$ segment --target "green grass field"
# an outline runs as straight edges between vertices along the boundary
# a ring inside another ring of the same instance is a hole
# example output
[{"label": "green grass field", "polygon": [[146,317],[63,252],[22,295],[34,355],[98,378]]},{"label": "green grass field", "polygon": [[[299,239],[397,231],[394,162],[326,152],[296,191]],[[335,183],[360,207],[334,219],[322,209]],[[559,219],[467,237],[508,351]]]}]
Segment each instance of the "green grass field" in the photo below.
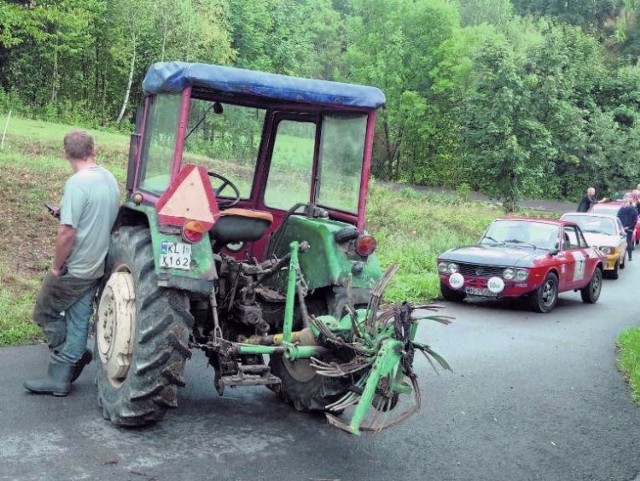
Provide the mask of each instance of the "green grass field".
[{"label": "green grass field", "polygon": [[[41,332],[30,322],[31,311],[40,280],[51,262],[57,225],[42,206],[43,201],[58,205],[63,183],[72,171],[62,156],[62,138],[73,127],[23,119],[12,118],[7,131],[4,148],[0,153],[0,190],[2,197],[0,204],[0,248],[3,253],[0,262],[0,347],[41,341]],[[400,264],[400,269],[386,291],[385,302],[405,301],[422,302],[436,298],[439,293],[439,283],[435,268],[436,255],[449,248],[475,241],[491,220],[503,213],[498,207],[489,203],[464,201],[465,194],[457,197],[419,193],[409,188],[396,192],[372,182],[368,204],[367,228],[378,240],[377,254],[383,268],[394,263]],[[124,188],[129,136],[107,132],[93,131],[98,149],[98,161],[112,171]],[[635,397],[640,403],[640,329],[626,331],[620,338],[620,367],[627,375],[636,393]],[[0,134],[4,128],[4,119],[0,119]]]}]

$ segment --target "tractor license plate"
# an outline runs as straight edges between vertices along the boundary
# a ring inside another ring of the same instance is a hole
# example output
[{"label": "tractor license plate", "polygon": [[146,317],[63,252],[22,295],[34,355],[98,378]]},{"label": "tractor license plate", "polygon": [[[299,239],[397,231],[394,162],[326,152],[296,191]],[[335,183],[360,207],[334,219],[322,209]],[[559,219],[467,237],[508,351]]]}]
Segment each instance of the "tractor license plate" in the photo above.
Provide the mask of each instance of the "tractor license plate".
[{"label": "tractor license plate", "polygon": [[482,288],[466,287],[465,292],[469,295],[487,297],[497,297],[497,294],[493,292],[486,288]]},{"label": "tractor license plate", "polygon": [[164,268],[189,270],[191,262],[191,245],[189,244],[177,242],[163,241],[161,245],[160,262],[160,267]]}]

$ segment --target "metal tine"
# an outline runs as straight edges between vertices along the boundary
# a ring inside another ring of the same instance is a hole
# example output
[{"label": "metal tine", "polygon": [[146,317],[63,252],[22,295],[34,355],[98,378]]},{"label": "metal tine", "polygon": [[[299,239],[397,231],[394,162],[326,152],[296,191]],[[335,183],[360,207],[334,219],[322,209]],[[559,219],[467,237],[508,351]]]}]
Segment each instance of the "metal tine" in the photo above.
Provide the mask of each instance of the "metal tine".
[{"label": "metal tine", "polygon": [[429,310],[436,311],[443,308],[445,306],[432,303],[428,303],[430,304],[422,304],[414,307],[415,310]]},{"label": "metal tine", "polygon": [[352,327],[355,334],[356,338],[362,339],[364,337],[363,336],[357,321],[357,316],[355,310],[352,309],[351,306],[347,305],[346,307],[347,311],[350,316]]},{"label": "metal tine", "polygon": [[335,412],[338,411],[342,411],[358,403],[360,398],[359,396],[355,395],[348,400],[344,400],[343,402],[329,408],[330,410]]},{"label": "metal tine", "polygon": [[356,360],[346,363],[341,364],[333,362],[331,363],[327,363],[320,361],[312,357],[310,363],[312,368],[318,372],[318,374],[328,373],[332,373],[334,372],[342,376],[350,374],[371,366],[370,364],[360,358],[356,358]]},{"label": "metal tine", "polygon": [[372,333],[374,320],[376,317],[380,301],[387,285],[393,276],[399,268],[399,264],[392,264],[386,271],[381,279],[374,288],[373,291],[372,296],[369,302],[366,324],[368,333]]},{"label": "metal tine", "polygon": [[386,324],[392,319],[396,316],[394,310],[387,310],[379,315],[375,321],[379,324]]},{"label": "metal tine", "polygon": [[333,334],[324,324],[313,317],[309,320],[319,331],[329,339],[337,343],[344,344],[344,342],[338,337]]},{"label": "metal tine", "polygon": [[433,363],[431,358],[438,362],[438,363],[442,368],[447,370],[452,371],[452,369],[445,359],[436,352],[431,349],[429,345],[426,345],[414,342],[413,344],[415,348],[419,350],[429,360],[435,371],[435,366]]},{"label": "metal tine", "polygon": [[332,411],[345,409],[350,406],[356,403],[360,399],[360,395],[353,392],[349,392],[342,397],[338,400],[324,407]]},{"label": "metal tine", "polygon": [[[342,397],[333,403],[325,407],[331,409],[336,409],[332,406],[337,406],[350,400],[354,400],[353,405],[360,399],[360,394],[353,391],[350,391]],[[362,388],[366,382],[366,380],[369,376],[369,374],[365,374],[364,376],[355,383],[354,387]]]},{"label": "metal tine", "polygon": [[360,365],[352,368],[348,370],[337,370],[339,369],[333,370],[316,370],[316,374],[328,377],[344,377],[355,373],[369,367],[368,365]]},{"label": "metal tine", "polygon": [[[395,425],[403,421],[421,409],[421,395],[417,381],[417,376],[410,376],[411,381],[414,395],[414,402],[413,406],[404,412],[393,419],[388,421],[385,428]],[[369,429],[360,427],[362,429],[371,430]]]}]

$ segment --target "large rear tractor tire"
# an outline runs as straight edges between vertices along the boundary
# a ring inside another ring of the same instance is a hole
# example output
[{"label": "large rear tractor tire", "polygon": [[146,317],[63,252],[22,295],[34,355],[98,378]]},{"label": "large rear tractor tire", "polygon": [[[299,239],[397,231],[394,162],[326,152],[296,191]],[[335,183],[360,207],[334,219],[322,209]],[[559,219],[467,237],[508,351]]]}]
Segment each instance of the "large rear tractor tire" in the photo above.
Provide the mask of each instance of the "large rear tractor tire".
[{"label": "large rear tractor tire", "polygon": [[188,296],[182,291],[158,287],[150,234],[146,226],[123,227],[112,236],[106,267],[106,282],[100,301],[96,326],[96,339],[95,356],[97,368],[98,402],[102,408],[104,417],[117,425],[136,426],[148,424],[162,419],[169,408],[177,407],[177,388],[185,385],[182,375],[186,359],[192,356],[187,343],[194,320],[188,309]]}]

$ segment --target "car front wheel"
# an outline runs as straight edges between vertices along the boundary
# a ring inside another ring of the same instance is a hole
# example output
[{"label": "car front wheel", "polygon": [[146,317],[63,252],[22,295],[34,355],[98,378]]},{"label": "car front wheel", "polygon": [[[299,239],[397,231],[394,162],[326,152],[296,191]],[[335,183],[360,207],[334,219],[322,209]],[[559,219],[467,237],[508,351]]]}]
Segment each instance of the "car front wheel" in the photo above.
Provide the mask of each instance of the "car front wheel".
[{"label": "car front wheel", "polygon": [[530,306],[535,312],[544,313],[550,312],[556,306],[558,295],[558,277],[553,273],[549,273],[545,278],[543,283],[537,290],[533,292],[530,298]]},{"label": "car front wheel", "polygon": [[600,268],[596,268],[590,281],[581,291],[581,295],[583,302],[592,304],[596,302],[599,298],[602,286],[602,272]]},{"label": "car front wheel", "polygon": [[461,302],[466,298],[466,293],[462,291],[456,290],[451,288],[441,281],[440,286],[441,291],[443,299],[450,302]]},{"label": "car front wheel", "polygon": [[603,272],[603,277],[606,277],[615,280],[619,278],[619,269],[621,268],[620,264],[617,260],[612,270]]}]

